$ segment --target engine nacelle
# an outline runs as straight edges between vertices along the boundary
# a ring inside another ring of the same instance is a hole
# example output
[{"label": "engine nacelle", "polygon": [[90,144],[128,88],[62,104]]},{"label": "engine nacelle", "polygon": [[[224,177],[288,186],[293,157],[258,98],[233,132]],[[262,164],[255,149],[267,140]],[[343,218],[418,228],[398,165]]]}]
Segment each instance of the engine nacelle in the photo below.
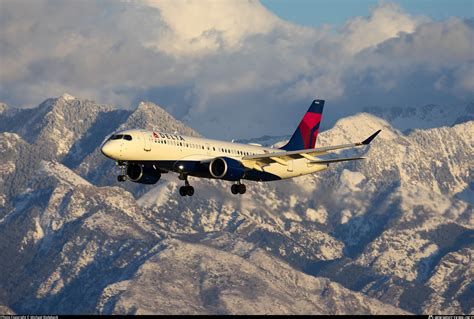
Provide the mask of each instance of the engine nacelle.
[{"label": "engine nacelle", "polygon": [[242,164],[238,161],[234,159],[226,157],[220,157],[213,159],[209,166],[209,171],[212,177],[219,179],[227,180],[232,181],[237,181],[241,179],[245,174],[245,169]]},{"label": "engine nacelle", "polygon": [[131,163],[127,165],[126,173],[128,178],[132,181],[137,183],[148,184],[154,184],[158,182],[161,177],[161,172],[152,165],[147,165],[135,163]]}]

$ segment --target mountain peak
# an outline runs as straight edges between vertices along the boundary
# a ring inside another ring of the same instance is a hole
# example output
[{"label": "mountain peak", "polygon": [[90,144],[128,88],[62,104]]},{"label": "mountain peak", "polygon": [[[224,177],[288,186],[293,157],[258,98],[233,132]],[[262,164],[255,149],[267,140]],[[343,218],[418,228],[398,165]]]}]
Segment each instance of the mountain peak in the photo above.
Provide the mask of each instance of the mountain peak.
[{"label": "mountain peak", "polygon": [[171,116],[164,108],[152,102],[146,101],[141,101],[135,110],[135,112],[154,112],[154,113],[158,112],[162,112],[167,115]]},{"label": "mountain peak", "polygon": [[137,109],[146,109],[151,107],[158,106],[155,103],[147,101],[142,101],[138,104]]},{"label": "mountain peak", "polygon": [[363,111],[373,114],[390,122],[392,126],[401,131],[406,132],[412,129],[417,128],[421,129],[445,126],[451,126],[455,124],[470,121],[474,119],[474,102],[471,101],[466,104],[449,105],[433,104],[428,104],[416,107],[403,107],[399,106],[389,107],[375,106],[369,107],[365,107]]},{"label": "mountain peak", "polygon": [[319,138],[318,135],[318,145],[320,146],[358,142],[363,140],[378,130],[383,130],[377,138],[380,139],[391,140],[397,138],[401,133],[392,127],[387,121],[383,119],[368,113],[359,113],[354,115],[338,120],[332,129],[322,132]]},{"label": "mountain peak", "polygon": [[126,122],[121,125],[119,129],[134,128],[140,128],[152,130],[157,130],[169,132],[178,132],[181,134],[193,136],[199,136],[196,132],[175,118],[163,108],[152,102],[147,102],[141,101]]},{"label": "mountain peak", "polygon": [[69,101],[76,100],[76,97],[73,96],[67,93],[62,94],[59,98],[65,100],[65,101]]}]

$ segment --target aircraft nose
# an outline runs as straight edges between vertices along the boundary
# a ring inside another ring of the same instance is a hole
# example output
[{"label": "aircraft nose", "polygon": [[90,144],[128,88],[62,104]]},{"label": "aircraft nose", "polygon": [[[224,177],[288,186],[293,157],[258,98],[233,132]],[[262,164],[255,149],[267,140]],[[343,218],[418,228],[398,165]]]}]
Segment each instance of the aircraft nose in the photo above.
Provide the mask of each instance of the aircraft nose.
[{"label": "aircraft nose", "polygon": [[102,146],[101,151],[104,155],[110,158],[112,158],[114,154],[114,148],[112,144],[108,142]]}]

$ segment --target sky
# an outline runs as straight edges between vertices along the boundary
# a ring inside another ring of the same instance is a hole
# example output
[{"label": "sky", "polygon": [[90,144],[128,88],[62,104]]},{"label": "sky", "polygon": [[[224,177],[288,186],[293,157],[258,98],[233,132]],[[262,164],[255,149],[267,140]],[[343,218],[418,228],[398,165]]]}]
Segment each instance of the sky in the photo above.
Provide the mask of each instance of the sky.
[{"label": "sky", "polygon": [[336,0],[312,1],[294,0],[287,2],[280,0],[249,1],[237,0],[222,1],[200,0],[0,0],[0,101],[14,107],[33,107],[47,98],[67,94],[123,108],[135,108],[141,100],[154,102],[205,136],[226,139],[290,134],[314,98],[326,99],[323,129],[341,117],[357,113],[368,107],[416,107],[428,104],[457,105],[474,101],[474,22],[471,2],[462,0],[402,1]]},{"label": "sky", "polygon": [[[335,25],[344,23],[348,19],[355,16],[368,16],[370,13],[370,8],[376,7],[382,1],[376,0],[272,0],[261,0],[262,4],[281,18],[297,24],[311,26],[320,26],[324,24],[331,24]],[[442,20],[454,16],[462,18],[474,17],[474,1],[470,0],[395,0],[390,2],[399,5],[407,12],[413,15],[424,15],[436,20]]]}]

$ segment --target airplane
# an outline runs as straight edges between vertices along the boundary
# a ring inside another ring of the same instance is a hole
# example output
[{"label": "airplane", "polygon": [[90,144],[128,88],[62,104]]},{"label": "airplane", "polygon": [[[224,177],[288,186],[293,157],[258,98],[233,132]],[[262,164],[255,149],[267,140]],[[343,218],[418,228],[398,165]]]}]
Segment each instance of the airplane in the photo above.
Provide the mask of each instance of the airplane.
[{"label": "airplane", "polygon": [[241,180],[248,180],[261,182],[281,180],[314,173],[327,169],[331,163],[365,159],[361,157],[354,157],[331,159],[323,159],[316,157],[338,150],[368,145],[382,130],[377,131],[362,142],[315,148],[325,101],[316,99],[312,103],[289,141],[281,148],[263,147],[258,144],[245,144],[137,129],[127,130],[114,133],[102,144],[101,151],[105,156],[115,160],[121,169],[121,174],[117,176],[119,182],[129,181],[145,184],[156,184],[160,179],[162,174],[170,172],[177,173],[179,179],[184,181],[185,185],[180,187],[179,192],[180,196],[193,196],[194,188],[189,183],[187,176],[232,181],[231,192],[235,194],[242,194],[246,193],[246,187]]}]

